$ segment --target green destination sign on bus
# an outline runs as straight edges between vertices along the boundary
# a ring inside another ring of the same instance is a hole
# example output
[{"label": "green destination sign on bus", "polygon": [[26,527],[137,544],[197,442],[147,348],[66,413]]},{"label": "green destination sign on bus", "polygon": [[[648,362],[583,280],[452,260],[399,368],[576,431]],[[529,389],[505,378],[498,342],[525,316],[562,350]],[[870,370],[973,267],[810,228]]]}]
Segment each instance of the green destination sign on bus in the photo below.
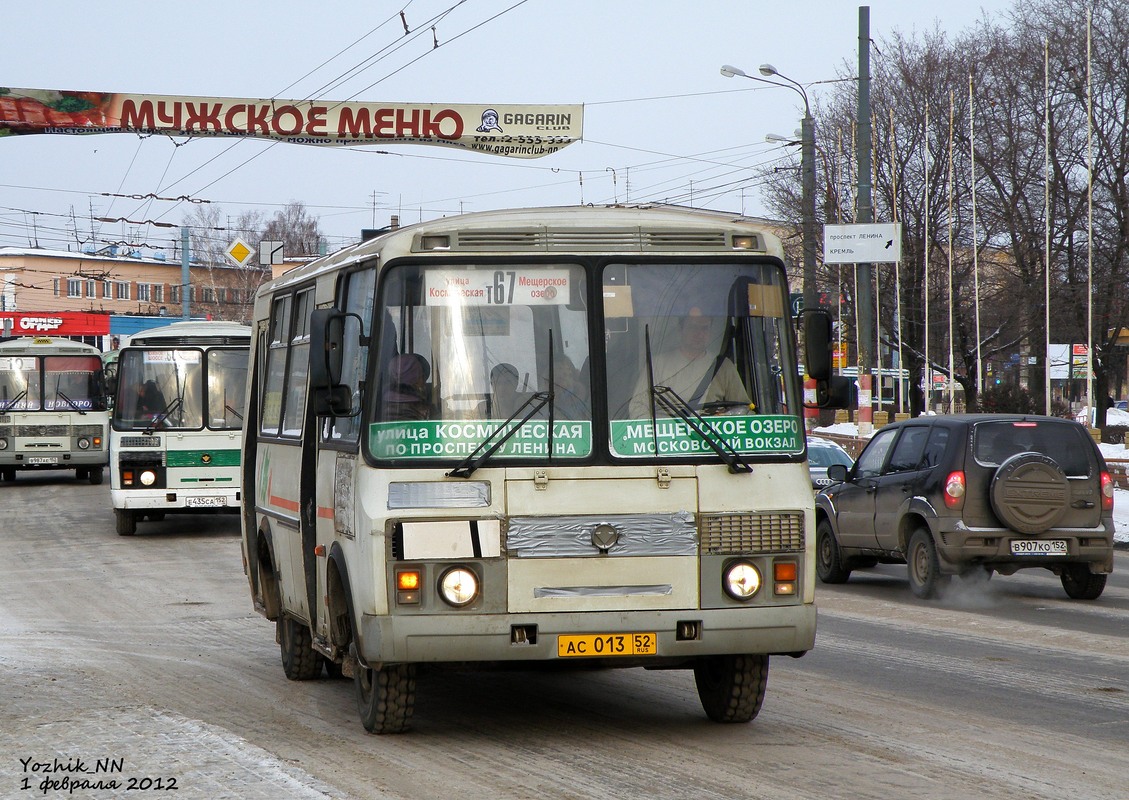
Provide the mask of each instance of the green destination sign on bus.
[{"label": "green destination sign on bus", "polygon": [[[372,423],[369,430],[369,447],[375,457],[385,459],[437,459],[462,458],[469,455],[498,429],[506,424],[504,420],[438,421],[427,420]],[[531,419],[501,445],[492,458],[526,458],[547,456],[549,439],[548,421]],[[586,458],[592,451],[591,421],[560,420],[553,423],[553,458]],[[518,427],[515,420],[508,428]],[[494,441],[504,435],[504,431],[495,437]]]},{"label": "green destination sign on bus", "polygon": [[[654,422],[650,419],[616,420],[611,421],[611,448],[614,455],[625,457],[653,457],[657,443],[659,456],[669,456],[706,454],[714,452],[701,436],[681,419],[661,418]],[[738,453],[795,453],[802,449],[803,430],[799,418],[789,415],[708,416],[704,421]]]}]

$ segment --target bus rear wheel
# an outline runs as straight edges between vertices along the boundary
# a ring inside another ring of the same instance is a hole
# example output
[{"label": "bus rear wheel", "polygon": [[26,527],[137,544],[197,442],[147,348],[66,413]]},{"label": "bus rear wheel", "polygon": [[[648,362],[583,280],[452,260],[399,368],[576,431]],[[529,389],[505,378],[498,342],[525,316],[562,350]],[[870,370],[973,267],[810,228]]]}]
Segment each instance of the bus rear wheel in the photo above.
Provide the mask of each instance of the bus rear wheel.
[{"label": "bus rear wheel", "polygon": [[312,634],[306,625],[290,617],[280,616],[277,622],[277,630],[283,667],[287,678],[297,681],[313,680],[320,677],[323,664],[322,656],[312,648]]},{"label": "bus rear wheel", "polygon": [[408,730],[413,710],[416,681],[416,664],[399,664],[385,665],[378,669],[366,668],[358,663],[354,672],[355,693],[362,724],[368,732],[376,734],[396,734]]},{"label": "bus rear wheel", "polygon": [[740,654],[702,657],[694,668],[695,680],[700,700],[709,720],[721,723],[747,723],[756,717],[762,707],[767,685],[769,658],[768,654]]},{"label": "bus rear wheel", "polygon": [[135,514],[129,509],[114,509],[116,531],[119,535],[126,536],[133,535],[136,531],[136,524],[137,522]]}]

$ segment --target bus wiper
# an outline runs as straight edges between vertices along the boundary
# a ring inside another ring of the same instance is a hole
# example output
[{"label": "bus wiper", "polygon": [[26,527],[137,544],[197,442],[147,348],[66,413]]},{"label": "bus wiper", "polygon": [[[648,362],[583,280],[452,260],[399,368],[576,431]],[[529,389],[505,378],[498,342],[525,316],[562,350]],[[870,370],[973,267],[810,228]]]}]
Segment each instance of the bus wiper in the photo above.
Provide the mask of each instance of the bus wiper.
[{"label": "bus wiper", "polygon": [[672,388],[654,383],[652,350],[650,345],[649,326],[644,330],[645,336],[646,364],[649,389],[652,433],[656,456],[658,455],[657,436],[657,407],[685,421],[728,466],[731,473],[752,472],[752,466],[722,437],[683,399]]},{"label": "bus wiper", "polygon": [[[553,396],[552,391],[534,392],[510,417],[487,436],[468,456],[446,475],[450,477],[468,478],[480,467],[487,462],[502,445],[516,434],[519,429],[544,407],[551,404]],[[507,427],[527,408],[529,409],[517,425]]]},{"label": "bus wiper", "polygon": [[229,405],[225,403],[224,407],[226,411],[231,413],[241,421],[243,420],[243,415],[238,411]]},{"label": "bus wiper", "polygon": [[56,397],[65,401],[70,407],[81,415],[85,415],[86,411],[82,409],[59,388],[57,386],[56,391]]},{"label": "bus wiper", "polygon": [[145,435],[150,436],[153,434],[155,428],[165,422],[182,404],[182,399],[179,395],[170,401],[161,412],[155,415],[143,431]]},{"label": "bus wiper", "polygon": [[27,394],[27,390],[26,388],[20,391],[11,401],[4,401],[3,407],[0,407],[0,412],[6,412],[14,408]]},{"label": "bus wiper", "polygon": [[660,407],[668,413],[681,419],[695,431],[717,455],[723,459],[728,466],[731,473],[752,472],[752,467],[731,445],[708,424],[709,423],[669,386],[652,385],[651,389],[653,404]]}]

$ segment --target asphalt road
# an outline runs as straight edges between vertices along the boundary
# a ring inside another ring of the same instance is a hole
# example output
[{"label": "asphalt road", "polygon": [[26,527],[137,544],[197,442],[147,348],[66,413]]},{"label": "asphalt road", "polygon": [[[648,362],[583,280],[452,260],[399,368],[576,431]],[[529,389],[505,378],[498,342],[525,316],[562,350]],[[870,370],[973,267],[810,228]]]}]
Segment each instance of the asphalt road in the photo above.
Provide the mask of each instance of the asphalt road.
[{"label": "asphalt road", "polygon": [[237,517],[168,517],[164,523],[141,523],[134,538],[115,535],[107,486],[91,486],[61,472],[26,475],[0,487],[3,550],[0,579],[0,797],[116,798],[163,794],[180,798],[759,798],[1125,798],[1129,790],[1129,578],[1125,550],[1103,597],[1092,603],[1069,601],[1054,577],[1033,572],[965,585],[934,604],[913,599],[900,566],[858,572],[846,586],[819,587],[820,625],[816,649],[802,659],[773,659],[764,709],[750,725],[718,726],[704,719],[690,673],[634,670],[554,673],[426,671],[419,679],[413,732],[388,738],[366,735],[358,720],[349,680],[291,683],[283,676],[272,626],[252,611],[240,560]]}]

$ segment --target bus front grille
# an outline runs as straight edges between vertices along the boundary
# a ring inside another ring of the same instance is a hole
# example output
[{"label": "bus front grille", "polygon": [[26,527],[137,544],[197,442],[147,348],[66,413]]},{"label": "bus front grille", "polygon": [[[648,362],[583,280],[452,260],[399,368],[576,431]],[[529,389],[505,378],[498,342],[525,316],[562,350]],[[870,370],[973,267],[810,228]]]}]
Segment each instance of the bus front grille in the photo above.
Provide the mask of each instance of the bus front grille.
[{"label": "bus front grille", "polygon": [[800,512],[741,514],[708,514],[699,516],[698,524],[702,554],[727,554],[773,552],[795,552],[804,550],[804,515]]}]

